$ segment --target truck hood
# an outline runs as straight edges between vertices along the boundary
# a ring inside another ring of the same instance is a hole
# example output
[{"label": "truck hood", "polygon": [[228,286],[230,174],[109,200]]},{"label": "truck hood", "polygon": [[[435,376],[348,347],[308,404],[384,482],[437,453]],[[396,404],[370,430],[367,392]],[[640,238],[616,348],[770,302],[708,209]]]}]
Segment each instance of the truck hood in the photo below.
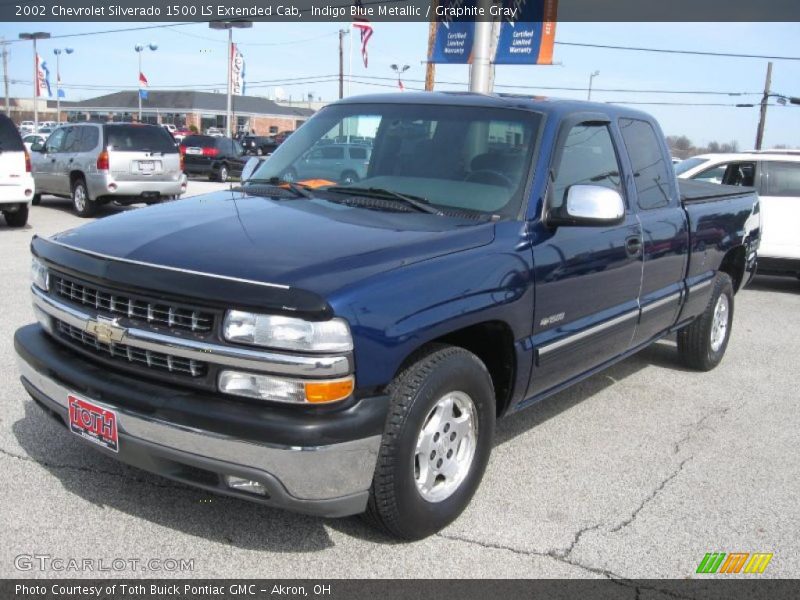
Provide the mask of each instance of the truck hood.
[{"label": "truck hood", "polygon": [[375,274],[439,256],[488,244],[494,239],[494,224],[485,222],[419,213],[398,213],[355,208],[318,199],[278,200],[231,191],[224,191],[115,215],[57,235],[53,240],[76,249],[132,261],[302,289],[327,297],[333,292]]}]

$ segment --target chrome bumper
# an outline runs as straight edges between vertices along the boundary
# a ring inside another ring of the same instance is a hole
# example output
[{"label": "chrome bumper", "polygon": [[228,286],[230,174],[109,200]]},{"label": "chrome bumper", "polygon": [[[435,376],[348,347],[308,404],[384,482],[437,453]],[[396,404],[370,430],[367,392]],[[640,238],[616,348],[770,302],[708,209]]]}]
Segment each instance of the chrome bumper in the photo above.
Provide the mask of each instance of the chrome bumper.
[{"label": "chrome bumper", "polygon": [[[52,377],[39,372],[18,354],[17,360],[23,383],[31,395],[47,408],[56,412],[62,421],[68,419],[68,395],[75,395],[116,413],[120,447],[119,454],[101,450],[108,455],[140,467],[125,458],[126,449],[137,447],[140,452],[162,455],[169,450],[169,456],[175,463],[201,467],[218,475],[243,475],[266,484],[269,495],[267,499],[218,486],[200,486],[249,499],[306,513],[330,516],[342,516],[361,512],[365,509],[381,439],[380,435],[323,446],[284,446],[240,440],[151,418],[105,402],[99,402],[66,386]],[[149,469],[167,476],[172,474],[153,469]],[[194,482],[174,477],[189,484],[199,485]],[[43,403],[41,395],[49,401]]]}]

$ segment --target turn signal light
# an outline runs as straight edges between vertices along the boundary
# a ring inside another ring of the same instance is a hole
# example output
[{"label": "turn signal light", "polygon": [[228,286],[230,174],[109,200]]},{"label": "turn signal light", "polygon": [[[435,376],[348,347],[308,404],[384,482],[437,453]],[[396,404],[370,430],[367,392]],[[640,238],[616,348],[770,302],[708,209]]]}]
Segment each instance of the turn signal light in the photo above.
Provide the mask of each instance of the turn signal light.
[{"label": "turn signal light", "polygon": [[305,383],[305,391],[306,401],[310,403],[325,403],[334,402],[345,399],[352,394],[354,387],[354,381],[352,377],[346,379],[321,382],[309,382]]},{"label": "turn signal light", "polygon": [[25,169],[27,173],[31,173],[32,171],[31,159],[29,154],[26,149],[24,153],[25,159]]}]

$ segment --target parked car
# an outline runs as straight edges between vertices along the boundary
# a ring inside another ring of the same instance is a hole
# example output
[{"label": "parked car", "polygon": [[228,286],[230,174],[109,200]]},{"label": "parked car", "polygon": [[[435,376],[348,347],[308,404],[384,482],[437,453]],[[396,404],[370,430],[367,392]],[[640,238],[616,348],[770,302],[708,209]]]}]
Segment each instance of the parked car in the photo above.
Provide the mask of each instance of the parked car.
[{"label": "parked car", "polygon": [[185,138],[180,145],[180,151],[184,158],[184,170],[189,175],[204,175],[210,179],[225,182],[232,176],[240,175],[247,159],[244,149],[236,140],[224,137],[212,136],[193,135]]},{"label": "parked car", "polygon": [[32,145],[33,174],[37,189],[33,204],[39,204],[42,193],[71,198],[75,212],[82,217],[94,216],[99,205],[113,201],[119,204],[131,204],[141,202],[153,204],[165,199],[178,197],[186,190],[186,179],[183,173],[182,158],[169,133],[159,126],[127,123],[76,123],[57,128],[44,144],[36,143]]},{"label": "parked car", "polygon": [[207,127],[205,134],[208,136],[223,137],[225,133],[222,129],[215,127],[209,127],[208,129]]},{"label": "parked car", "polygon": [[195,135],[191,130],[184,128],[180,128],[182,129],[178,129],[172,134],[174,139],[179,143],[186,137],[190,135]]},{"label": "parked car", "polygon": [[40,133],[32,133],[26,135],[22,138],[25,148],[30,152],[33,144],[37,142],[43,145],[48,136]]},{"label": "parked car", "polygon": [[273,136],[276,143],[280,145],[288,139],[295,131],[282,131]]},{"label": "parked car", "polygon": [[240,142],[247,153],[252,155],[265,156],[271,154],[278,146],[278,145],[273,138],[266,136],[244,135]]},{"label": "parked car", "polygon": [[[733,325],[734,293],[748,283],[755,267],[759,230],[758,199],[754,191],[689,182],[679,187],[661,130],[650,115],[615,105],[486,95],[425,92],[350,98],[319,110],[238,189],[192,198],[159,210],[133,211],[55,236],[33,238],[33,298],[39,323],[20,328],[14,337],[24,386],[40,406],[104,455],[207,490],[316,515],[341,516],[366,512],[369,520],[398,538],[417,539],[438,531],[459,516],[477,489],[492,450],[495,419],[522,410],[677,331],[677,354],[688,367],[707,371],[722,361]],[[279,181],[282,172],[343,123],[376,129],[367,177],[357,185],[313,187]]]},{"label": "parked car", "polygon": [[173,135],[174,135],[177,130],[177,127],[173,124],[167,123],[163,123],[162,126],[165,129]]},{"label": "parked car", "polygon": [[676,168],[680,178],[722,184],[755,188],[759,193],[763,231],[759,254],[759,273],[800,276],[800,203],[800,152],[767,150],[763,151],[726,154],[707,154],[687,159]]},{"label": "parked car", "polygon": [[0,209],[9,227],[22,227],[27,224],[30,206],[35,190],[35,184],[31,174],[31,161],[20,134],[17,128],[11,119],[5,115],[0,114]]},{"label": "parked car", "polygon": [[358,182],[366,177],[372,150],[369,146],[357,144],[323,144],[313,148],[299,160],[285,170],[282,176],[288,181],[295,181],[307,179],[320,179],[349,184]]}]

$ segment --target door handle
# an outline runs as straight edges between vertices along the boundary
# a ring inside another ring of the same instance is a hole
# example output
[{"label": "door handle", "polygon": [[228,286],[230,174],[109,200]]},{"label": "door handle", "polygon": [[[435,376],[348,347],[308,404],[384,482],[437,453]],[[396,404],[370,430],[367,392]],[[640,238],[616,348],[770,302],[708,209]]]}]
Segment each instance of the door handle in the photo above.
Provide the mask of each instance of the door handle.
[{"label": "door handle", "polygon": [[642,239],[638,236],[632,236],[626,239],[626,252],[631,256],[637,256],[641,253],[642,247]]}]

